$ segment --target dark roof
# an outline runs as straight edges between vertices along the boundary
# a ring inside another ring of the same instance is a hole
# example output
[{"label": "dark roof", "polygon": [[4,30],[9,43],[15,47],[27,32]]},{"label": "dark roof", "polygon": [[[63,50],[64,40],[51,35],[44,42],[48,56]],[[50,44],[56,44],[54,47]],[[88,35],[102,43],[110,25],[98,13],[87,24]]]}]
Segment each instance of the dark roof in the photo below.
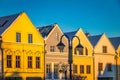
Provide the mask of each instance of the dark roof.
[{"label": "dark roof", "polygon": [[88,38],[91,43],[93,46],[94,48],[95,46],[99,40],[101,38],[102,34],[101,35],[89,36]]},{"label": "dark roof", "polygon": [[5,17],[0,17],[0,35],[8,28],[19,15],[20,14],[12,14],[14,15],[4,16]]},{"label": "dark roof", "polygon": [[43,38],[44,36],[44,38],[48,36],[48,35],[54,27],[56,25],[54,24],[50,24],[52,25],[42,26],[44,27],[39,27],[37,28],[42,35]]},{"label": "dark roof", "polygon": [[112,37],[110,38],[109,38],[111,42],[115,49],[117,49],[120,44],[120,37]]},{"label": "dark roof", "polygon": [[69,36],[70,41],[71,40],[73,36],[77,33],[77,31],[73,31],[71,32],[67,32],[63,34],[66,35],[68,38]]}]

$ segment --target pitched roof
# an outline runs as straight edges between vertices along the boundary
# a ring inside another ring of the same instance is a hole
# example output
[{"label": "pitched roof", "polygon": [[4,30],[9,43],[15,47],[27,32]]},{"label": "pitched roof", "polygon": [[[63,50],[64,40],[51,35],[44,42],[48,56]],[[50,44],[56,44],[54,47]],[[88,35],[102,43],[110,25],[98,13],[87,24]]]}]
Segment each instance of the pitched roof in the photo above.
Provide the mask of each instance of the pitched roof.
[{"label": "pitched roof", "polygon": [[77,33],[77,31],[73,31],[71,32],[67,32],[63,34],[67,37],[69,37],[70,41],[71,40],[73,36]]},{"label": "pitched roof", "polygon": [[115,49],[117,49],[120,44],[120,37],[112,37],[110,38],[109,38],[111,42]]},{"label": "pitched roof", "polygon": [[8,28],[19,15],[20,13],[19,14],[15,14],[7,16],[1,17],[0,18],[0,35]]},{"label": "pitched roof", "polygon": [[50,24],[52,25],[42,26],[44,27],[39,27],[37,28],[42,35],[43,38],[44,36],[44,38],[48,36],[48,35],[54,27],[56,25],[54,24]]},{"label": "pitched roof", "polygon": [[94,48],[95,46],[99,40],[101,38],[102,34],[101,35],[89,36],[88,38],[91,43],[93,46]]}]

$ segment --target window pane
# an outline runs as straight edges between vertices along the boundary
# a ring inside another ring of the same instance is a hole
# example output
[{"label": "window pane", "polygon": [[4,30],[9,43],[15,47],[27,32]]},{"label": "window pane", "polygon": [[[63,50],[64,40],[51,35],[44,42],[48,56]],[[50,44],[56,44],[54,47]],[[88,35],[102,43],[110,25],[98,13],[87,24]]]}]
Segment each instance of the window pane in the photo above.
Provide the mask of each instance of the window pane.
[{"label": "window pane", "polygon": [[103,46],[103,53],[107,53],[107,46]]},{"label": "window pane", "polygon": [[99,71],[103,71],[103,63],[98,63],[98,69]]},{"label": "window pane", "polygon": [[80,73],[84,73],[84,65],[80,65]]},{"label": "window pane", "polygon": [[32,43],[32,34],[28,34],[28,43]]},{"label": "window pane", "polygon": [[28,56],[28,68],[32,68],[32,56]]},{"label": "window pane", "polygon": [[46,64],[46,78],[51,79],[52,77],[51,68],[51,64]]},{"label": "window pane", "polygon": [[16,33],[16,42],[21,42],[21,33]]},{"label": "window pane", "polygon": [[57,79],[58,79],[59,75],[58,74],[58,67],[59,69],[58,64],[55,64],[54,67],[54,78]]},{"label": "window pane", "polygon": [[73,67],[73,73],[77,73],[77,65],[74,64]]},{"label": "window pane", "polygon": [[20,56],[16,56],[16,68],[20,68]]},{"label": "window pane", "polygon": [[36,57],[36,68],[40,68],[40,57]]},{"label": "window pane", "polygon": [[91,69],[90,65],[87,65],[86,68],[87,68],[87,72],[85,73],[90,74],[91,73]]},{"label": "window pane", "polygon": [[11,55],[7,55],[7,67],[10,68],[12,67],[12,56]]},{"label": "window pane", "polygon": [[108,63],[110,64],[107,64],[107,71],[112,71],[112,64]]}]

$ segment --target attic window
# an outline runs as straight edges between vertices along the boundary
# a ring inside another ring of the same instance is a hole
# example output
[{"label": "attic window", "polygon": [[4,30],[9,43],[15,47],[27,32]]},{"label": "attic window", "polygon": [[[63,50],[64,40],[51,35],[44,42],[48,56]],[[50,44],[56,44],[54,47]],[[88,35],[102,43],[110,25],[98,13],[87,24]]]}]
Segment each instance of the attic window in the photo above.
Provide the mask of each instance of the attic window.
[{"label": "attic window", "polygon": [[107,53],[107,46],[103,46],[103,53]]},{"label": "attic window", "polygon": [[0,26],[1,27],[3,27],[8,21],[9,20],[5,20],[2,25],[1,23]]}]

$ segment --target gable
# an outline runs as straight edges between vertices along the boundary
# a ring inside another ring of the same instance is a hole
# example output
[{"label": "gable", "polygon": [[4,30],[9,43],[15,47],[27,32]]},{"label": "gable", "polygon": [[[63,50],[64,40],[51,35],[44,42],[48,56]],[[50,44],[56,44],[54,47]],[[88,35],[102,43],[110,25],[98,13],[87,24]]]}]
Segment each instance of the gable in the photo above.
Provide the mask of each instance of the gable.
[{"label": "gable", "polygon": [[[92,51],[93,49],[91,44],[85,34],[82,29],[79,29],[75,35],[76,36],[78,36],[80,40],[80,43],[84,48],[83,47],[84,51],[84,55],[85,53],[85,49],[87,49],[89,54],[87,55],[92,55]],[[75,37],[74,42],[74,47],[77,46],[78,42],[78,41]]]},{"label": "gable", "polygon": [[[55,52],[59,52],[59,50],[56,45],[60,42],[60,39],[63,34],[63,33],[59,27],[60,26],[56,25],[55,26],[50,32],[46,38],[44,39],[45,41],[46,46],[45,47],[47,52],[50,52],[50,46],[54,46],[55,48]],[[62,39],[62,41],[65,45],[64,52],[67,52],[68,48],[67,46],[68,46],[66,37],[64,36]]]},{"label": "gable", "polygon": [[103,53],[103,46],[106,46],[107,48],[107,53],[112,54],[116,53],[115,52],[114,48],[110,41],[106,35],[107,34],[103,34],[99,40],[94,48],[95,53]]},{"label": "gable", "polygon": [[4,31],[6,32],[4,33],[2,38],[3,38],[4,41],[8,42],[8,41],[12,42],[16,42],[16,32],[22,33],[21,34],[21,42],[26,43],[28,42],[28,34],[33,34],[33,39],[34,43],[36,43],[43,44],[44,42],[43,38],[42,37],[37,30],[30,20],[26,14],[27,13],[22,12],[12,24],[11,24],[7,30],[8,31]]}]

